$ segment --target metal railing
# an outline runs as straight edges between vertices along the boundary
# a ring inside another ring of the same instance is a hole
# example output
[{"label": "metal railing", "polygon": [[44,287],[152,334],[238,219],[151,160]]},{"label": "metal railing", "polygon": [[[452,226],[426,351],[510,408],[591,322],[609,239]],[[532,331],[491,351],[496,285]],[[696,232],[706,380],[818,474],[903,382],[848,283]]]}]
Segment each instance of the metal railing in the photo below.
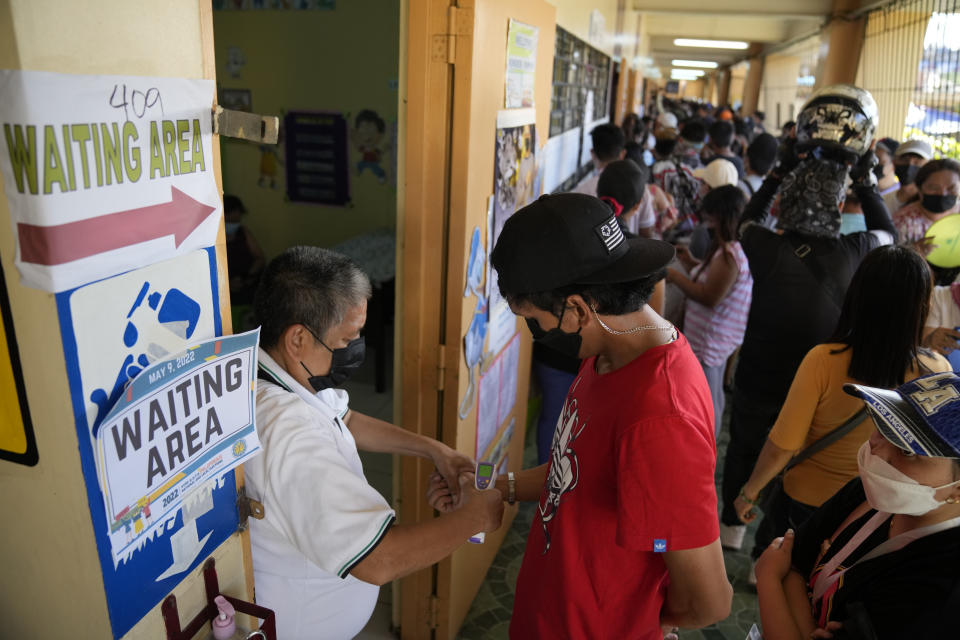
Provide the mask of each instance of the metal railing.
[{"label": "metal railing", "polygon": [[931,144],[937,156],[960,158],[960,0],[899,0],[868,12],[858,83],[874,95],[880,110],[880,134],[901,140],[922,138]]}]

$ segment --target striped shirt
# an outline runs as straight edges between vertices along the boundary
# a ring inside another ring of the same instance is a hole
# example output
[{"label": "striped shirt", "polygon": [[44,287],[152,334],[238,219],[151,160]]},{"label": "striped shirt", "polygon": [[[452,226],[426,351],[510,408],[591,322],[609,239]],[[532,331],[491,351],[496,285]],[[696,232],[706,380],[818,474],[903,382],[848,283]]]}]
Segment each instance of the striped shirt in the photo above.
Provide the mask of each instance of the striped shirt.
[{"label": "striped shirt", "polygon": [[[706,366],[717,366],[724,363],[742,342],[744,336],[752,295],[753,280],[749,270],[748,260],[739,242],[734,242],[723,249],[734,258],[738,269],[737,278],[727,295],[712,308],[708,307],[687,298],[684,320],[684,333],[698,359]],[[697,283],[706,280],[709,265],[700,269],[694,279]],[[717,253],[713,259],[722,259],[721,253]]]}]

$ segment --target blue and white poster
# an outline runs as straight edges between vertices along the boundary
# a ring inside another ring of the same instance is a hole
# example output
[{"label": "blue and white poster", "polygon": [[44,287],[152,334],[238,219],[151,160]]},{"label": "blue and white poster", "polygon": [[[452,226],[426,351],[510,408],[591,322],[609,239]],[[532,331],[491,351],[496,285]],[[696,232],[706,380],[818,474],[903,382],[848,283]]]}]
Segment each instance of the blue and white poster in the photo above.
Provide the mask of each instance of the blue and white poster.
[{"label": "blue and white poster", "polygon": [[[82,468],[101,567],[113,636],[119,639],[169,594],[185,575],[238,529],[236,482],[231,471],[201,483],[185,495],[177,495],[182,504],[159,523],[163,503],[138,504],[136,500],[115,532],[105,516],[108,509],[97,464],[98,434],[109,425],[105,421],[128,388],[126,384],[151,366],[185,351],[190,345],[222,335],[216,249],[209,247],[56,294],[58,312]],[[128,523],[132,542],[117,559],[112,541],[118,536],[126,547]],[[164,439],[164,456],[171,458]],[[149,439],[149,421],[143,438]],[[177,459],[176,469],[184,469]]]},{"label": "blue and white poster", "polygon": [[[244,334],[204,341],[173,357],[153,363],[128,384],[122,396],[95,431],[95,453],[115,565],[129,557],[172,519],[183,503],[188,514],[209,503],[209,484],[259,451],[259,443],[254,426],[254,394],[259,329]],[[179,544],[200,546],[195,518],[188,518],[189,523],[173,536]],[[181,573],[176,552],[171,570]]]}]

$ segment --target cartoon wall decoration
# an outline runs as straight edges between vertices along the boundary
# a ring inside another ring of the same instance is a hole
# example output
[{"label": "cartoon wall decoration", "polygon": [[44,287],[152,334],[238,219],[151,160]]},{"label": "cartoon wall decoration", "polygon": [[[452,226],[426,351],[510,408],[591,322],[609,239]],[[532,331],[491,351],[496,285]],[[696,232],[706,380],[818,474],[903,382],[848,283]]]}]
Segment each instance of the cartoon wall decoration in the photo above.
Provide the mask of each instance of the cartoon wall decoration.
[{"label": "cartoon wall decoration", "polygon": [[384,121],[374,110],[364,109],[357,114],[351,134],[352,143],[359,157],[356,167],[356,172],[358,176],[369,170],[377,179],[381,185],[387,182],[387,174],[383,166],[384,158],[389,156],[389,145],[386,133],[386,125]]},{"label": "cartoon wall decoration", "polygon": [[278,144],[274,145],[267,144],[259,145],[258,149],[260,153],[258,186],[263,187],[268,187],[272,189],[277,189],[279,182],[278,177],[279,169],[283,164],[278,150],[280,143],[278,139]]}]

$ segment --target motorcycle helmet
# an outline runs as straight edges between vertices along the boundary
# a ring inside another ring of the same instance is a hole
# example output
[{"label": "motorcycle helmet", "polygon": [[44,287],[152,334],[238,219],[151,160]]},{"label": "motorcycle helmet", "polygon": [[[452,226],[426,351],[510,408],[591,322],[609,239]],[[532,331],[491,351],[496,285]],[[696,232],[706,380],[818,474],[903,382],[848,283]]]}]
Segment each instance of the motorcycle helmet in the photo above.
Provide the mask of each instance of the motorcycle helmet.
[{"label": "motorcycle helmet", "polygon": [[838,84],[825,87],[815,91],[803,107],[797,118],[797,151],[811,151],[819,149],[819,154],[835,157],[852,163],[869,149],[878,125],[878,109],[872,95],[866,90],[847,84]]}]

